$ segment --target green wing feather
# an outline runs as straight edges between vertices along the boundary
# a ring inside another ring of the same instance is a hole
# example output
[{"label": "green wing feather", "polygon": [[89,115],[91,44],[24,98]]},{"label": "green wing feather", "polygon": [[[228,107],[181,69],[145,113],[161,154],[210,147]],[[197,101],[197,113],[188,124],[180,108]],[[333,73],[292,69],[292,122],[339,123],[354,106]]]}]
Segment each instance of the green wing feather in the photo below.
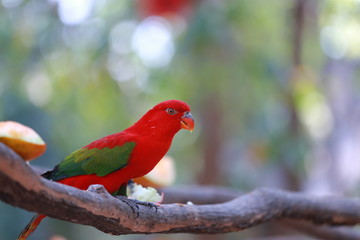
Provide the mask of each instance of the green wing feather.
[{"label": "green wing feather", "polygon": [[54,170],[47,172],[42,175],[46,178],[57,181],[66,178],[81,175],[86,175],[95,174],[98,176],[104,176],[111,173],[124,167],[128,164],[131,153],[136,144],[135,142],[128,142],[120,146],[116,146],[112,148],[105,147],[100,149],[96,148],[90,149],[85,148],[81,148],[68,156],[54,168]]}]

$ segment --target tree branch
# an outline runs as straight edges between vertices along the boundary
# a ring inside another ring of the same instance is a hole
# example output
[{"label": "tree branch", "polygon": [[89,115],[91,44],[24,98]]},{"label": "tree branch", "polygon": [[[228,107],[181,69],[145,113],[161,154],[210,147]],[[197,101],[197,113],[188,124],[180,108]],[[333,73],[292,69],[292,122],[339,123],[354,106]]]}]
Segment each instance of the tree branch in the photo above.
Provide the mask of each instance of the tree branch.
[{"label": "tree branch", "polygon": [[[195,204],[210,204],[221,203],[232,200],[245,193],[240,191],[224,187],[206,186],[177,186],[176,188],[172,187],[160,189],[160,192],[164,192],[164,203],[172,203],[176,202],[185,203],[189,201]],[[317,225],[301,220],[293,220],[289,219],[281,220],[282,219],[271,222],[281,227],[287,227],[307,235],[315,237],[319,239],[334,240],[342,239],[343,240],[356,240],[360,239],[360,232],[346,226],[337,227],[333,227]]]},{"label": "tree branch", "polygon": [[[84,191],[44,179],[35,174],[28,165],[11,150],[4,145],[0,144],[0,196],[1,200],[15,206],[31,211],[39,212],[48,216],[76,223],[92,226],[104,232],[116,235],[140,233],[222,233],[241,230],[273,220],[287,219],[300,220],[321,224],[334,225],[355,225],[360,223],[360,201],[353,199],[347,199],[339,197],[324,197],[310,196],[300,193],[294,193],[277,190],[259,189],[224,203],[203,205],[169,204],[163,204],[156,211],[145,206],[139,205],[140,214],[137,218],[127,204],[111,196],[100,187],[95,187],[94,192]],[[228,195],[225,201],[233,197]]]}]

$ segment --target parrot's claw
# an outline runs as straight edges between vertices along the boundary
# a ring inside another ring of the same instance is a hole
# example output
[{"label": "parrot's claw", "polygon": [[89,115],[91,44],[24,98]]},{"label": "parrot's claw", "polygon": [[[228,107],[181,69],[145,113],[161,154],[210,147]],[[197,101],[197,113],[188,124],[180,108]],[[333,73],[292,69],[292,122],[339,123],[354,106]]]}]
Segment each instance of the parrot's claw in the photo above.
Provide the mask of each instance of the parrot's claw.
[{"label": "parrot's claw", "polygon": [[159,204],[154,203],[150,202],[142,201],[135,199],[130,199],[133,201],[138,205],[142,205],[146,207],[149,207],[150,209],[154,208],[156,213],[158,210]]},{"label": "parrot's claw", "polygon": [[115,197],[120,200],[129,206],[132,210],[134,214],[134,217],[135,219],[139,217],[139,207],[136,202],[132,199],[130,199],[124,196],[119,195]]},{"label": "parrot's claw", "polygon": [[155,212],[157,212],[160,204],[150,202],[142,201],[135,199],[131,199],[124,196],[119,195],[115,197],[117,198],[128,205],[132,210],[134,214],[135,218],[135,219],[139,217],[139,206],[137,205],[141,205],[147,207],[151,209],[154,208],[155,210]]}]

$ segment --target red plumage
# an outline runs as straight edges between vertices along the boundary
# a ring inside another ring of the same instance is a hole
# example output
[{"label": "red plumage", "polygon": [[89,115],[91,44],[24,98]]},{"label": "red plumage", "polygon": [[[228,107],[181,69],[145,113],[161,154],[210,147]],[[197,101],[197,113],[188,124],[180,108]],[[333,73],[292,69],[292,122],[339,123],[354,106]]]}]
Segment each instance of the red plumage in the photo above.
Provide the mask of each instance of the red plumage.
[{"label": "red plumage", "polygon": [[[99,139],[83,147],[83,148],[92,149],[94,148],[101,149],[105,147],[112,148],[116,146],[120,146],[127,142],[136,142],[136,145],[131,154],[130,160],[127,166],[117,171],[103,177],[94,175],[83,175],[66,178],[58,182],[85,190],[92,184],[101,184],[111,193],[116,192],[122,184],[126,184],[130,179],[140,177],[151,171],[166,153],[169,149],[174,136],[181,128],[181,124],[182,118],[185,112],[190,112],[190,107],[184,102],[177,100],[168,100],[157,105],[146,113],[142,118],[132,126],[121,132],[110,135]],[[169,115],[165,110],[171,108],[178,112],[173,115]]]}]

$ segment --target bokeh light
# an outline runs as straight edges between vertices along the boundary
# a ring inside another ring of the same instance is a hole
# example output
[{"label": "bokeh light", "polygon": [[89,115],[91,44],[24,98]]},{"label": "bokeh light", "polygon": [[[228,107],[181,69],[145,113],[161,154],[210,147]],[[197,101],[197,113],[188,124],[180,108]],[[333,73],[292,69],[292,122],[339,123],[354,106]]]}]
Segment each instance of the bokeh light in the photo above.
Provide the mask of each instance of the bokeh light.
[{"label": "bokeh light", "polygon": [[145,66],[152,68],[156,68],[163,67],[169,64],[173,56],[175,50],[174,47],[173,37],[170,24],[168,23],[166,19],[159,17],[150,17],[143,20],[137,27],[134,33],[132,40],[132,48],[137,54],[140,58]]}]

